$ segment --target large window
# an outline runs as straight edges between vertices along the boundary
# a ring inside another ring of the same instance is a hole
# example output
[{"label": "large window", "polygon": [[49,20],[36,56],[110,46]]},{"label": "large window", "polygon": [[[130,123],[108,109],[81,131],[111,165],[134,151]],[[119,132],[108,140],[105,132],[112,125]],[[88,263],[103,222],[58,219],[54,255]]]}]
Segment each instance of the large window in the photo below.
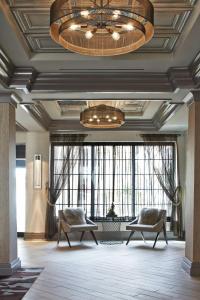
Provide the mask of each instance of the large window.
[{"label": "large window", "polygon": [[[147,144],[105,144],[88,144],[71,146],[63,145],[53,145],[52,152],[53,157],[52,164],[52,182],[56,180],[58,175],[65,182],[59,198],[56,203],[57,210],[62,209],[68,206],[82,206],[86,211],[88,216],[94,218],[105,218],[114,200],[115,206],[115,211],[119,217],[126,219],[132,218],[138,214],[142,207],[154,207],[166,209],[169,217],[171,213],[171,203],[159,183],[156,174],[156,170],[163,170],[162,165],[162,159],[175,166],[174,157],[174,144],[161,144],[163,145]],[[62,166],[69,146],[73,148],[68,158],[69,165],[64,174],[58,173],[58,165]],[[164,157],[160,155],[159,147],[164,147]]]}]

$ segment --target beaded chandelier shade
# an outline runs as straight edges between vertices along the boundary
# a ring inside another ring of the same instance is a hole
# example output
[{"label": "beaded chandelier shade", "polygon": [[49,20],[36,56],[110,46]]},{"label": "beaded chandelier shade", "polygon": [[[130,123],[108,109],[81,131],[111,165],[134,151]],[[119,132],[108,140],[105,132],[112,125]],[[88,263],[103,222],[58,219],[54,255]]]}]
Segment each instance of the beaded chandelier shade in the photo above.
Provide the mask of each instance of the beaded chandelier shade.
[{"label": "beaded chandelier shade", "polygon": [[65,48],[81,54],[97,56],[112,56],[127,53],[135,50],[150,41],[154,33],[154,10],[151,1],[147,0],[75,0],[55,0],[51,6],[50,15],[50,33],[53,40]]},{"label": "beaded chandelier shade", "polygon": [[113,107],[105,105],[100,105],[96,106],[90,107],[80,113],[80,122],[84,127],[100,129],[105,128],[109,129],[110,128],[117,128],[123,125],[124,123],[124,118],[125,118],[124,114],[120,109]]}]

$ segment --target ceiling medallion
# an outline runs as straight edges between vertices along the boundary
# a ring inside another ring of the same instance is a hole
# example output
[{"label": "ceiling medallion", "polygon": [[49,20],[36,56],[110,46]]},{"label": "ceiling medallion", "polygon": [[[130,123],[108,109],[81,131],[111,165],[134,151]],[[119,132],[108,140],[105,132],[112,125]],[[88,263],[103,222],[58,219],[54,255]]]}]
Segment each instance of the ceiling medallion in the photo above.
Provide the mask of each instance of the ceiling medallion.
[{"label": "ceiling medallion", "polygon": [[77,53],[95,56],[110,56],[124,54],[136,50],[151,40],[154,33],[154,9],[150,0],[136,0],[132,1],[128,0],[84,0],[55,0],[51,6],[50,15],[50,32],[52,39],[63,47]]},{"label": "ceiling medallion", "polygon": [[82,112],[81,111],[80,118],[80,122],[84,127],[91,128],[99,129],[106,128],[106,129],[113,128],[117,128],[123,125],[124,123],[125,116],[123,112],[120,109],[102,104],[102,105],[93,106],[88,108]]}]

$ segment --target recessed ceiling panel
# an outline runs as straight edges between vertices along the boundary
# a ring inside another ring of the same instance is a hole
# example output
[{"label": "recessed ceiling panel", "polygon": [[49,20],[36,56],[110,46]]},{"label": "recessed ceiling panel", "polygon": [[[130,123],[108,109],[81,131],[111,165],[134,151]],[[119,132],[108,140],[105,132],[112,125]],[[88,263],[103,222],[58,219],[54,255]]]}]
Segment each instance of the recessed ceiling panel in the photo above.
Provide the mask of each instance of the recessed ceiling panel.
[{"label": "recessed ceiling panel", "polygon": [[[66,50],[62,48],[52,41],[49,34],[49,10],[53,0],[36,0],[32,1],[18,0],[7,0],[14,17],[15,18],[20,29],[23,33],[30,48],[33,53],[41,53],[45,52],[54,53],[66,52]],[[172,52],[176,43],[177,42],[194,7],[195,0],[163,0],[154,0],[153,2],[155,9],[155,35],[151,42],[141,48],[136,52],[155,52],[168,53]]]}]

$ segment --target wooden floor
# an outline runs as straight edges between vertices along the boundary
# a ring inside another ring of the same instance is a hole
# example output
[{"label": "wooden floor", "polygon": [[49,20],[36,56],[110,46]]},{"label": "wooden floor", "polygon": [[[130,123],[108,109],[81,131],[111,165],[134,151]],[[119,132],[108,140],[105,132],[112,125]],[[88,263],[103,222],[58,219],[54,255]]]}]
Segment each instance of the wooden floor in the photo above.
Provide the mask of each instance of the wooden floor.
[{"label": "wooden floor", "polygon": [[192,278],[181,269],[181,263],[184,252],[184,242],[170,241],[169,245],[166,249],[164,242],[158,242],[156,250],[151,249],[153,243],[149,240],[145,246],[142,241],[131,242],[128,247],[124,244],[118,245],[101,245],[97,246],[92,242],[85,242],[80,246],[78,242],[73,242],[73,248],[70,250],[65,242],[61,242],[60,246],[58,249],[55,242],[25,242],[19,239],[19,255],[22,261],[22,266],[35,267],[44,267],[44,270],[38,279],[23,299],[28,300],[40,300],[44,299],[53,300],[61,299],[76,300],[115,300],[122,299],[127,300],[134,299],[138,300],[165,299],[188,300],[200,300],[200,279]]}]

